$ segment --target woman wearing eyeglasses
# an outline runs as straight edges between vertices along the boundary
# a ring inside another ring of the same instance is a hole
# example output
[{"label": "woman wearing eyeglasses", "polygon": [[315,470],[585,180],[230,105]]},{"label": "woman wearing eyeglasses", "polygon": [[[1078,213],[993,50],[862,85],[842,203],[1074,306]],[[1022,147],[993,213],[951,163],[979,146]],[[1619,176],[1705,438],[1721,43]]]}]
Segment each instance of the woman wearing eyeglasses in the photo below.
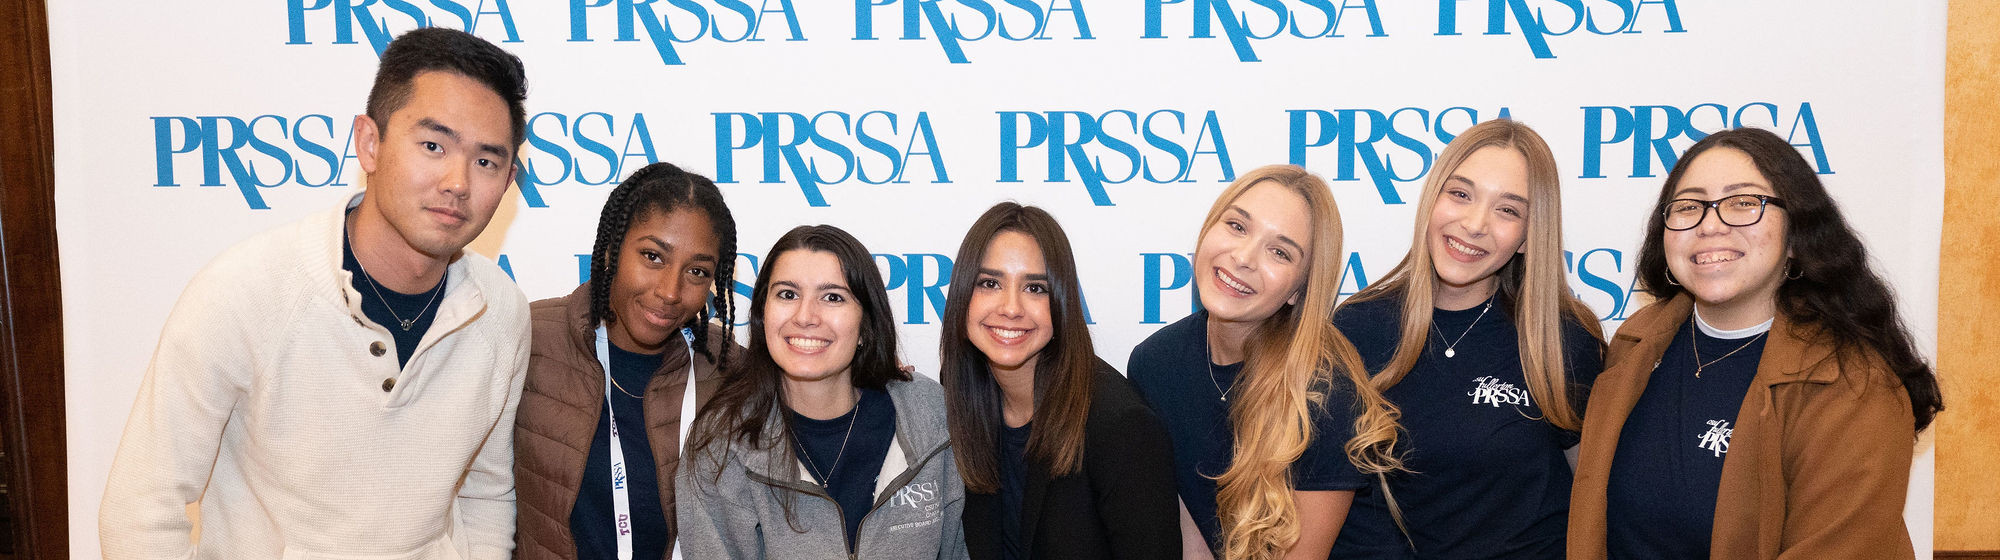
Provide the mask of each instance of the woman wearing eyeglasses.
[{"label": "woman wearing eyeglasses", "polygon": [[1745,128],[1714,133],[1688,149],[1668,176],[1648,225],[1637,267],[1638,282],[1660,300],[1631,316],[1617,332],[1589,403],[1572,500],[1568,544],[1570,558],[1913,558],[1913,550],[1902,516],[1914,441],[1942,407],[1936,378],[1902,325],[1886,283],[1868,267],[1867,253],[1806,161],[1786,141],[1767,131]]}]

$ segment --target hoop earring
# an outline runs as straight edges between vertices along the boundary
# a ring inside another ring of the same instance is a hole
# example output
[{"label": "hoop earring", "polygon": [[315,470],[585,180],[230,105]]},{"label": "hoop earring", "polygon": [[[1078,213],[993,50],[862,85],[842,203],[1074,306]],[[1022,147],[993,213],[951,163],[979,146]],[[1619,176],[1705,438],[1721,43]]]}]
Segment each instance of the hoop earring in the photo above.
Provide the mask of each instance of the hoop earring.
[{"label": "hoop earring", "polygon": [[1678,287],[1682,285],[1675,280],[1670,271],[1667,271],[1665,274],[1666,280],[1668,284]]},{"label": "hoop earring", "polygon": [[1785,266],[1785,277],[1789,280],[1797,280],[1803,277],[1804,273],[1802,269],[1794,269],[1792,265],[1793,259],[1787,259]]}]

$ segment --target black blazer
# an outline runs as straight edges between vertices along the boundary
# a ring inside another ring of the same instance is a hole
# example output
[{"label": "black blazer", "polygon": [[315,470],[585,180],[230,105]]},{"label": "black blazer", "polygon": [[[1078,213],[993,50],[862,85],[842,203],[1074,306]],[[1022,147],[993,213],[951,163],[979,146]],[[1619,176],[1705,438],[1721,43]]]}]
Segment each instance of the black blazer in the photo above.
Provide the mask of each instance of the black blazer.
[{"label": "black blazer", "polygon": [[[1132,386],[1116,369],[1099,361],[1088,419],[1082,469],[1065,477],[1050,479],[1047,466],[1028,460],[1021,527],[1029,558],[1055,560],[1080,559],[1177,559],[1181,557],[1178,504],[1171,443],[1162,424]],[[1000,528],[1001,500],[997,494],[967,494],[962,518],[968,550],[973,560],[998,560],[1001,556]]]}]

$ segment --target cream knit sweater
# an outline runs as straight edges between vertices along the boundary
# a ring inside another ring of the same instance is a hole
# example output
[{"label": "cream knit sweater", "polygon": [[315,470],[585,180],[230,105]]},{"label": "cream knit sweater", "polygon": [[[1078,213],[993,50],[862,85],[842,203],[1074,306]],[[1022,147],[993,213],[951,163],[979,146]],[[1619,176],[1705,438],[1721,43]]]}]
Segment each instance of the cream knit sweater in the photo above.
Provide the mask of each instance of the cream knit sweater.
[{"label": "cream knit sweater", "polygon": [[[477,253],[464,252],[448,269],[446,290],[433,324],[402,369],[388,330],[366,318],[342,264],[343,211],[338,207],[249,239],[223,252],[190,282],[168,318],[120,442],[100,511],[100,536],[105,558],[176,558],[501,559],[511,555],[515,518],[511,430],[529,353],[528,303],[508,276]],[[200,541],[194,542],[186,505],[199,501]]]}]

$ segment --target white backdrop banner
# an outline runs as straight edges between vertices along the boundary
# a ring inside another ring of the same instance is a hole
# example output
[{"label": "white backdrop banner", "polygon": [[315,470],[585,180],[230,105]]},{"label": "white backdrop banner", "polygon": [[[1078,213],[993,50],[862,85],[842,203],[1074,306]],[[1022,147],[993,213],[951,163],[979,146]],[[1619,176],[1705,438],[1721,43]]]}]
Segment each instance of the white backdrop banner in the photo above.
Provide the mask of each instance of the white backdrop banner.
[{"label": "white backdrop banner", "polygon": [[[1649,204],[1679,152],[1707,133],[1739,125],[1768,128],[1787,138],[1813,163],[1897,290],[1901,309],[1926,350],[1934,347],[1941,204],[1945,4],[1666,0],[226,0],[203,2],[98,2],[51,2],[59,239],[63,279],[72,554],[97,557],[96,512],[117,441],[165,317],[187,280],[216,253],[254,233],[340,203],[362,185],[349,125],[362,108],[379,52],[394,35],[424,25],[468,30],[521,56],[529,73],[528,136],[519,158],[519,182],[473,250],[499,260],[531,300],[559,296],[583,281],[599,208],[612,186],[642,164],[666,160],[715,178],[739,222],[738,298],[746,298],[765,249],[790,226],[827,222],[850,230],[875,253],[903,326],[903,360],[932,372],[951,257],[970,222],[994,201],[1013,200],[1048,208],[1070,231],[1101,356],[1122,367],[1133,344],[1193,309],[1191,250],[1206,207],[1234,175],[1267,163],[1299,163],[1331,181],[1347,228],[1346,293],[1386,273],[1407,250],[1420,181],[1446,142],[1476,122],[1505,115],[1532,125],[1550,142],[1562,170],[1570,285],[1613,329],[1646,300],[1633,294],[1633,266]],[[1918,459],[1908,517],[1921,553],[1929,555],[1932,481],[1927,450]]]}]

